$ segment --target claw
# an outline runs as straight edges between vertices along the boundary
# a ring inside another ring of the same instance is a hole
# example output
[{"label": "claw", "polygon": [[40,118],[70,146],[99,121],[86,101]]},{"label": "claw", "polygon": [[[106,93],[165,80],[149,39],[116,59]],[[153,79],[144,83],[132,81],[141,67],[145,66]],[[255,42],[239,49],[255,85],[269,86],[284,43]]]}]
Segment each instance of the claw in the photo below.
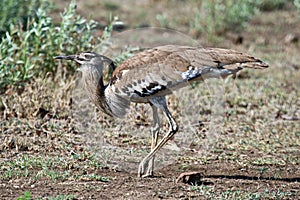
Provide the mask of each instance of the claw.
[{"label": "claw", "polygon": [[[144,158],[139,165],[138,172],[138,177],[142,177],[143,178],[148,177],[152,177],[153,175],[153,170],[152,166],[153,165],[149,166],[149,161],[152,159],[150,158],[151,159]],[[145,169],[147,169],[146,173],[145,170]]]},{"label": "claw", "polygon": [[144,173],[144,167],[142,163],[143,163],[143,161],[139,164],[138,173],[138,177],[142,177]]}]

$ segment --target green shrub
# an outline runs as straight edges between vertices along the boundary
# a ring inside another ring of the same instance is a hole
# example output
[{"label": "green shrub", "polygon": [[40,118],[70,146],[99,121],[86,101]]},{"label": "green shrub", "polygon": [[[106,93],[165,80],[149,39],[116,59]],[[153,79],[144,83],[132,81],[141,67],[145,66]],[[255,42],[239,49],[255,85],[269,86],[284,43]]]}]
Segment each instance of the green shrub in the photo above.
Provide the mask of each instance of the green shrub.
[{"label": "green shrub", "polygon": [[260,6],[260,10],[267,11],[278,10],[284,8],[284,6],[289,2],[286,0],[263,0],[262,4]]},{"label": "green shrub", "polygon": [[[89,21],[75,14],[76,2],[72,1],[68,9],[66,9],[62,15],[61,13],[62,20],[60,25],[55,25],[52,20],[52,18],[47,15],[47,11],[41,8],[37,9],[35,16],[28,19],[27,29],[23,30],[21,26],[17,25],[13,25],[5,34],[0,44],[0,93],[7,85],[21,84],[37,76],[44,76],[49,73],[56,74],[58,63],[53,57],[62,54],[73,54],[77,52],[85,51],[93,49],[95,45],[99,43],[101,39],[93,35],[93,31],[97,24],[95,21]],[[73,73],[75,70],[73,65],[69,65],[67,68],[68,73]],[[108,32],[112,30],[106,30],[106,37],[109,37]]]},{"label": "green shrub", "polygon": [[259,10],[258,8],[262,1],[260,0],[203,0],[200,7],[195,13],[194,21],[190,25],[192,29],[196,29],[201,32],[206,32],[209,34],[219,34],[223,33],[227,31],[241,31],[245,27],[247,23]]},{"label": "green shrub", "polygon": [[22,24],[25,29],[27,26],[28,19],[33,17],[34,13],[35,10],[40,7],[43,7],[43,9],[46,9],[47,7],[45,2],[40,0],[1,0],[0,3],[0,33],[1,39],[5,33],[9,28],[11,24]]},{"label": "green shrub", "polygon": [[298,11],[299,17],[300,15],[300,0],[294,0],[294,4],[296,7]]}]

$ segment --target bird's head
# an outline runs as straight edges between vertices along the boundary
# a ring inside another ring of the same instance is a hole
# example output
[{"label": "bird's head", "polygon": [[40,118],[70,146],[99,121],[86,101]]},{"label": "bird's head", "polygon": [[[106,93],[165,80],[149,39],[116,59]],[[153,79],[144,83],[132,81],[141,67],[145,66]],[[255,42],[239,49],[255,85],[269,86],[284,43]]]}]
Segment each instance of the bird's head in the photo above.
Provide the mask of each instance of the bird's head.
[{"label": "bird's head", "polygon": [[72,60],[81,65],[82,66],[76,70],[83,72],[84,73],[91,73],[97,71],[100,76],[102,76],[102,73],[105,66],[108,66],[113,69],[115,68],[114,62],[112,60],[105,56],[98,54],[94,52],[84,52],[79,54],[73,55],[64,55],[53,57],[56,59]]},{"label": "bird's head", "polygon": [[58,59],[72,60],[82,65],[93,65],[105,62],[108,58],[105,57],[96,53],[92,52],[85,52],[75,55],[57,56],[53,58]]}]

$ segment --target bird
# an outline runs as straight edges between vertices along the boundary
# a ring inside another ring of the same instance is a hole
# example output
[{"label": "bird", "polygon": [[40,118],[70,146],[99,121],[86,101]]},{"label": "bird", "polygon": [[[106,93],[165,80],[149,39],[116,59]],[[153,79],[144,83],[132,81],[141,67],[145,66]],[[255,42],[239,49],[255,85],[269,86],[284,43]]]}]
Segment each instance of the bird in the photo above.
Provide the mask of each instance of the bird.
[{"label": "bird", "polygon": [[[56,56],[55,59],[73,60],[80,65],[80,71],[82,71],[82,78],[84,87],[91,101],[103,112],[111,116],[121,118],[125,116],[129,108],[131,103],[145,103],[150,105],[152,109],[153,120],[151,131],[151,150],[143,159],[140,163],[138,169],[138,177],[154,177],[154,162],[155,154],[175,135],[179,128],[167,105],[166,96],[172,94],[172,92],[186,86],[195,81],[203,81],[210,78],[223,78],[232,75],[245,68],[260,69],[268,68],[269,66],[266,62],[244,53],[229,49],[172,45],[165,45],[144,50],[127,59],[117,66],[111,59],[103,55],[93,52],[84,52],[72,55],[64,55]],[[161,129],[158,110],[162,110],[169,124],[169,130],[165,133],[160,141],[157,140]],[[104,85],[103,78],[103,69],[109,65],[115,68],[108,83]]]}]

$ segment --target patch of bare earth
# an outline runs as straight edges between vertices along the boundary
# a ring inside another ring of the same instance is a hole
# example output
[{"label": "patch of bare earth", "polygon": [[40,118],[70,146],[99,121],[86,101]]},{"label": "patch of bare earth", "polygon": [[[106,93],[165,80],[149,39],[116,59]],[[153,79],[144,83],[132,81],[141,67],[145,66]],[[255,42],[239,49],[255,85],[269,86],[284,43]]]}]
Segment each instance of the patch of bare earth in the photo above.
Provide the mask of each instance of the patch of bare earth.
[{"label": "patch of bare earth", "polygon": [[[109,169],[103,169],[94,171],[94,173],[109,177],[108,182],[104,182],[92,180],[81,181],[75,180],[70,180],[53,182],[48,180],[31,181],[26,179],[18,179],[10,181],[1,181],[2,199],[10,199],[18,197],[25,191],[30,191],[33,196],[42,198],[51,197],[61,194],[73,194],[78,199],[144,199],[148,198],[153,199],[172,199],[176,198],[181,199],[200,198],[207,199],[206,195],[196,190],[192,189],[191,185],[180,183],[175,183],[176,177],[183,171],[179,169],[180,162],[157,171],[157,176],[153,178],[148,178],[142,179],[137,177],[135,173],[116,172]],[[265,193],[266,190],[272,190],[269,192],[288,191],[294,194],[285,199],[296,198],[300,188],[299,184],[300,178],[293,175],[299,173],[297,166],[284,166],[291,171],[282,178],[275,178],[266,174],[261,177],[257,170],[249,169],[242,169],[234,163],[226,163],[217,161],[210,164],[201,166],[193,165],[192,168],[193,171],[199,171],[202,176],[196,184],[213,187],[215,193],[237,190],[243,192],[250,192],[254,193],[258,192]],[[275,165],[268,171],[272,174],[279,169]]]}]

